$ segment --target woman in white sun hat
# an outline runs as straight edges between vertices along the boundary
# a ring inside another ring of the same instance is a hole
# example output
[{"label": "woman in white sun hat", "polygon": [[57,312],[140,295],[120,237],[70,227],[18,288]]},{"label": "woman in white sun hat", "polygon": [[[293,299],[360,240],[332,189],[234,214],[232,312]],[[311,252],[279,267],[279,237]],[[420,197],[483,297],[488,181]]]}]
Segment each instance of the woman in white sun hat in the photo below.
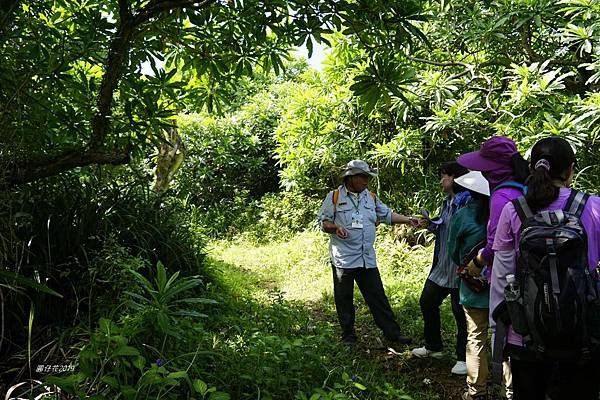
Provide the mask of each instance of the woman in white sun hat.
[{"label": "woman in white sun hat", "polygon": [[[464,307],[467,323],[467,340],[466,353],[467,375],[467,390],[462,396],[462,400],[486,400],[488,369],[486,345],[487,339],[489,307],[489,288],[485,275],[486,271],[482,271],[481,276],[475,278],[471,277],[459,267],[460,284],[459,288],[460,304]],[[490,192],[488,182],[479,171],[473,171],[454,179],[455,183],[467,189],[471,195],[469,203],[455,214],[450,225],[448,239],[448,250],[450,256],[457,266],[466,266],[471,260],[486,243],[486,227],[489,217],[489,198]]]}]

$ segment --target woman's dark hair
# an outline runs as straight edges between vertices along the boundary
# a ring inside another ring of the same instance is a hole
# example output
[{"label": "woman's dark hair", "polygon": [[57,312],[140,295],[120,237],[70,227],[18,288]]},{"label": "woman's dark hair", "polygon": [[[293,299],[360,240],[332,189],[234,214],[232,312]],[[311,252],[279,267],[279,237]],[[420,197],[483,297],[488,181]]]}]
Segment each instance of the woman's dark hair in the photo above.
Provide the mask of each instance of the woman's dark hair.
[{"label": "woman's dark hair", "polygon": [[488,221],[490,212],[489,205],[489,196],[470,190],[470,192],[472,199],[480,204],[476,217],[476,222],[481,225],[487,226]]},{"label": "woman's dark hair", "polygon": [[570,166],[576,162],[574,151],[568,142],[564,139],[560,137],[555,136],[542,139],[535,144],[532,149],[530,166],[531,174],[528,183],[528,191],[526,197],[527,202],[532,210],[538,210],[547,206],[557,199],[559,192],[559,187],[556,186],[553,181],[559,180],[564,182],[568,179],[567,172]]},{"label": "woman's dark hair", "polygon": [[[456,162],[454,161],[452,162],[446,162],[441,165],[438,171],[439,175],[445,174],[454,178],[460,177],[460,176],[464,175],[470,171]],[[453,182],[453,192],[458,193],[467,189]]]},{"label": "woman's dark hair", "polygon": [[511,165],[513,170],[514,180],[521,183],[525,183],[528,178],[530,174],[529,165],[527,161],[522,157],[520,153],[516,152],[511,158]]}]

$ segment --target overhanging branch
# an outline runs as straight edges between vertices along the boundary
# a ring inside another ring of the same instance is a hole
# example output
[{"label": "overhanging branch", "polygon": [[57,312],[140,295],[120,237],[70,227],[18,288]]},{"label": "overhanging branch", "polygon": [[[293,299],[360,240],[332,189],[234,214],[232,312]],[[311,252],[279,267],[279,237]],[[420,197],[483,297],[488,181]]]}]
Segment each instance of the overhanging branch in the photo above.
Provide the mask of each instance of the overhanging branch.
[{"label": "overhanging branch", "polygon": [[154,1],[138,11],[133,18],[136,25],[142,24],[161,13],[172,10],[184,8],[201,9],[213,4],[217,0],[205,0],[201,1],[193,0],[160,0],[158,1]]},{"label": "overhanging branch", "polygon": [[80,149],[66,152],[57,156],[50,156],[46,158],[38,159],[34,162],[21,165],[17,165],[7,168],[4,179],[0,186],[9,187],[34,181],[43,178],[56,175],[65,171],[75,168],[98,164],[105,164],[120,165],[129,163],[130,159],[130,153],[129,149],[108,151],[101,152],[97,151],[87,151]]},{"label": "overhanging branch", "polygon": [[1,7],[0,12],[0,38],[1,40],[7,28],[12,22],[14,18],[14,14],[18,7],[21,0],[7,0],[0,2]]}]

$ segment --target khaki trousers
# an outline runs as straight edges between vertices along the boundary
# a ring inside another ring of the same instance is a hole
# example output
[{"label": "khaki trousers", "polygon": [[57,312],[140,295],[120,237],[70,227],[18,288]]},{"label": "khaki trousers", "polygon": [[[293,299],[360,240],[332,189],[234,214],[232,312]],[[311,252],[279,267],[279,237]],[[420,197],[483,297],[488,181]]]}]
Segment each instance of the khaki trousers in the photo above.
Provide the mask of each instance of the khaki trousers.
[{"label": "khaki trousers", "polygon": [[466,354],[467,376],[466,380],[469,395],[473,396],[482,395],[486,395],[487,391],[488,366],[487,347],[487,340],[489,320],[488,316],[489,312],[489,308],[475,308],[464,306],[467,324],[467,337]]},{"label": "khaki trousers", "polygon": [[[463,306],[465,313],[467,324],[467,340],[466,353],[467,375],[466,381],[469,395],[473,396],[482,395],[486,395],[487,391],[488,367],[487,344],[487,340],[489,321],[489,309],[475,308]],[[501,396],[509,400],[513,399],[511,366],[509,362],[503,362],[503,384],[501,390]]]}]

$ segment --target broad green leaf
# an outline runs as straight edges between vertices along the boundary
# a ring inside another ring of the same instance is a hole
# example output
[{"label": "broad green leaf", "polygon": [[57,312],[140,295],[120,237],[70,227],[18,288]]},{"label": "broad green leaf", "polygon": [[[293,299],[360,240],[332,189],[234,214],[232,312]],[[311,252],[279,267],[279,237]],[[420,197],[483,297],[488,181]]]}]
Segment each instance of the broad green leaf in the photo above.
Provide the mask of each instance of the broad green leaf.
[{"label": "broad green leaf", "polygon": [[112,352],[111,356],[113,357],[126,356],[140,356],[140,354],[138,350],[133,347],[129,346],[120,346]]},{"label": "broad green leaf", "polygon": [[209,394],[209,400],[230,400],[231,398],[229,394],[224,392],[216,391]]},{"label": "broad green leaf", "polygon": [[172,372],[167,375],[167,378],[174,379],[179,379],[187,377],[188,375],[186,371],[174,371],[176,372]]},{"label": "broad green leaf", "polygon": [[196,392],[201,394],[203,396],[207,393],[208,385],[203,381],[199,379],[195,379],[193,382],[193,387]]}]

